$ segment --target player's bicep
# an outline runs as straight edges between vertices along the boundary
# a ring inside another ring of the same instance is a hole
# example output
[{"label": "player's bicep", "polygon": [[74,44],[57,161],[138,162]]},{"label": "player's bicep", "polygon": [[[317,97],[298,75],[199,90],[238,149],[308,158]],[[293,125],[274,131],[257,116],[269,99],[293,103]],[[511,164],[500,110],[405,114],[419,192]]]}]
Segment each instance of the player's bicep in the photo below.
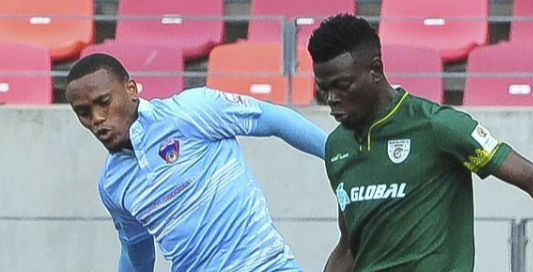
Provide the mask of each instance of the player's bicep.
[{"label": "player's bicep", "polygon": [[500,179],[517,187],[527,192],[533,196],[533,164],[528,160],[516,152],[515,151],[511,151],[502,164],[496,171],[495,176]]}]

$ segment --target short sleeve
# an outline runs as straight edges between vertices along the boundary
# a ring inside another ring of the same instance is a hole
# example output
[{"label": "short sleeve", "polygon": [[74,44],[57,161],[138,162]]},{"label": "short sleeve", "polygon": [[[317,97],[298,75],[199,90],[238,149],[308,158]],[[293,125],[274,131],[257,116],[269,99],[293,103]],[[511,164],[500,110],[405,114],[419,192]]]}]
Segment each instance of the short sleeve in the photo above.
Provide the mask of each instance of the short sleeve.
[{"label": "short sleeve", "polygon": [[176,108],[179,113],[176,117],[192,125],[191,131],[196,133],[205,138],[213,140],[219,140],[227,138],[232,138],[239,135],[249,135],[253,130],[256,125],[258,117],[262,114],[262,110],[258,103],[258,101],[251,97],[231,93],[227,93],[207,88],[194,88],[186,91],[172,98]]},{"label": "short sleeve", "polygon": [[128,212],[122,209],[114,202],[112,200],[108,193],[104,190],[102,179],[99,183],[99,191],[101,199],[104,205],[110,214],[112,218],[115,229],[117,230],[120,241],[126,244],[134,244],[151,237],[151,236],[143,226]]},{"label": "short sleeve", "polygon": [[442,107],[435,113],[432,124],[435,131],[434,139],[440,151],[459,161],[465,167],[476,174],[483,179],[492,174],[499,168],[511,150],[508,145],[498,140],[479,122],[466,113],[454,109],[450,107]]}]

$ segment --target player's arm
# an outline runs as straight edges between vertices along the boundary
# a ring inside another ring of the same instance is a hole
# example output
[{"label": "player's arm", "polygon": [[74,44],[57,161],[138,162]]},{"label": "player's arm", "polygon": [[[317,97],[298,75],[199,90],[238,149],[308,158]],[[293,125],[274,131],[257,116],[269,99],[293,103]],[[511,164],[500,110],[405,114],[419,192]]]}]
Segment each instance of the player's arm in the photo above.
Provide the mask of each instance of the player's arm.
[{"label": "player's arm", "polygon": [[533,164],[528,160],[516,152],[512,150],[495,173],[494,176],[523,190],[533,197]]},{"label": "player's arm", "polygon": [[331,253],[325,265],[324,272],[350,272],[354,261],[352,254],[349,247],[349,237],[347,228],[345,223],[343,215],[339,208],[338,217],[338,223],[340,231],[340,238],[338,243]]},{"label": "player's arm", "polygon": [[326,133],[317,126],[292,109],[285,107],[264,102],[258,101],[258,104],[262,111],[262,113],[258,118],[250,135],[257,136],[275,136],[280,138],[292,146],[304,152],[314,155],[323,159],[326,139]]},{"label": "player's arm", "polygon": [[468,169],[476,174],[483,179],[491,175],[520,188],[533,197],[533,164],[513,150],[509,145],[494,138],[488,129],[482,126],[478,121],[473,119],[470,115],[443,106],[436,116],[434,125],[437,133],[436,137],[440,137],[441,149],[446,153],[457,159]]},{"label": "player's arm", "polygon": [[174,97],[174,106],[179,113],[179,118],[186,120],[191,126],[187,130],[193,137],[197,135],[201,137],[216,141],[242,135],[249,136],[277,136],[301,151],[323,158],[326,136],[325,132],[292,109],[257,100],[248,96],[222,92],[206,88],[199,88],[186,91]]},{"label": "player's arm", "polygon": [[132,244],[121,242],[121,254],[120,252],[118,271],[121,272],[154,272],[155,254],[155,250],[154,246],[153,239],[149,238]]}]

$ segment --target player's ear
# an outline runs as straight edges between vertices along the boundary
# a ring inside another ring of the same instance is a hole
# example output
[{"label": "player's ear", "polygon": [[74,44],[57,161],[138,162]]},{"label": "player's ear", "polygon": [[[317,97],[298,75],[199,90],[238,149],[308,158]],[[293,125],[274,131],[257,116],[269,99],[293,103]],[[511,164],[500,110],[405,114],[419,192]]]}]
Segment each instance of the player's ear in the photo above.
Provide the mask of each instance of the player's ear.
[{"label": "player's ear", "polygon": [[134,102],[138,100],[138,90],[137,83],[132,79],[130,79],[126,84],[126,92],[128,96]]},{"label": "player's ear", "polygon": [[379,56],[375,56],[372,58],[370,72],[372,76],[372,79],[374,83],[379,83],[384,77],[383,68],[383,64],[380,56],[378,55]]}]

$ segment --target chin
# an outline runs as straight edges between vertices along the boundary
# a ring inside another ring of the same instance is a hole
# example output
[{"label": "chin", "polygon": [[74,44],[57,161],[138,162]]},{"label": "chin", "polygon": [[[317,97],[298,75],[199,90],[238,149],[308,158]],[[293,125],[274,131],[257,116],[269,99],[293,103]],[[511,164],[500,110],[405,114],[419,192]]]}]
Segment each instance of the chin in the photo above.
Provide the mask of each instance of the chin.
[{"label": "chin", "polygon": [[350,129],[354,129],[358,127],[356,122],[352,119],[348,118],[344,119],[341,123],[344,127],[346,127]]},{"label": "chin", "polygon": [[123,149],[121,145],[114,143],[110,143],[108,144],[104,144],[104,146],[110,153],[114,153],[119,152]]}]

